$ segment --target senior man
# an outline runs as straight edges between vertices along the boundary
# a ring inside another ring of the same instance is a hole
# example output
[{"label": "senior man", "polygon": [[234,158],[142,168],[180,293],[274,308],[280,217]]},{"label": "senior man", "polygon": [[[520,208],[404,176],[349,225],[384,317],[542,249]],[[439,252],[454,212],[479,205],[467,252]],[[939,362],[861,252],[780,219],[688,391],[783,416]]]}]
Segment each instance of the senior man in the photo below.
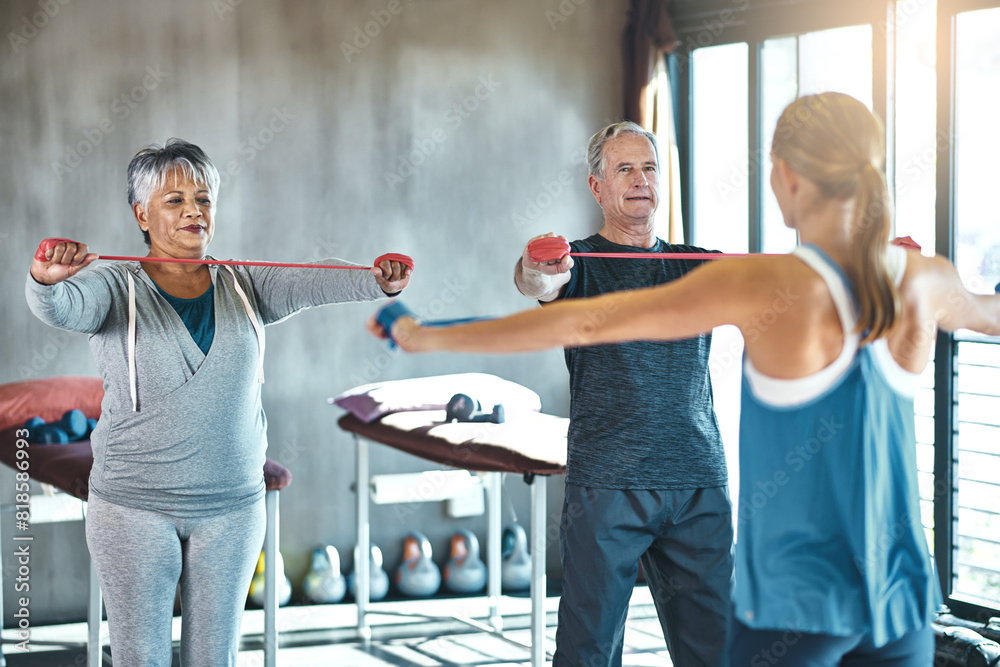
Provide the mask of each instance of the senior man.
[{"label": "senior man", "polygon": [[[711,335],[673,342],[640,342],[565,349],[571,396],[566,487],[560,535],[563,577],[554,666],[621,666],[624,627],[629,603],[641,561],[674,666],[723,665],[730,602],[733,532],[725,456],[713,407],[708,363]],[[654,236],[654,217],[659,201],[659,166],[655,136],[632,122],[612,124],[592,136],[588,147],[589,187],[605,218],[598,234],[570,243],[573,253],[708,253],[697,247],[669,244]],[[541,263],[532,260],[526,247],[514,271],[518,291],[545,304],[557,299],[587,297],[613,291],[658,285],[676,279],[700,264],[702,260],[572,257]]]}]

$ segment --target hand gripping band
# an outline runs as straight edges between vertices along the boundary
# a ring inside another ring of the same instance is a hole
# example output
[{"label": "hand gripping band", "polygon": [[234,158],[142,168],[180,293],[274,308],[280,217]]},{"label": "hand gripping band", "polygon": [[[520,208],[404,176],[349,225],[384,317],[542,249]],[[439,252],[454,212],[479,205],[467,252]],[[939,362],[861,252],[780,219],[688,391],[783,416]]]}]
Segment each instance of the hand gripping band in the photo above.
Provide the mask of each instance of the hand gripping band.
[{"label": "hand gripping band", "polygon": [[[411,317],[417,320],[417,315],[412,312],[400,301],[395,301],[383,307],[376,315],[376,322],[381,326],[389,341],[390,348],[395,348],[397,343],[391,334],[392,328],[397,320],[402,317]],[[420,321],[421,326],[440,328],[481,321],[491,320],[491,317],[471,317],[445,320]]]},{"label": "hand gripping band", "polygon": [[59,238],[48,238],[41,241],[38,248],[34,254],[34,258],[42,262],[47,261],[46,254],[49,250],[60,243],[79,243],[69,239]]},{"label": "hand gripping band", "polygon": [[[288,263],[251,261],[169,258],[139,257],[100,255],[97,259],[113,261],[126,261],[217,265],[238,266],[254,266],[296,268],[342,269],[371,270],[365,266],[355,266],[301,263]],[[47,261],[45,255],[49,249],[60,243],[79,243],[68,239],[52,238],[42,240],[34,257],[40,261]],[[396,261],[406,265],[410,270],[414,269],[414,260],[406,255],[395,253],[387,253],[376,258],[372,268],[379,268],[381,260]]]},{"label": "hand gripping band", "polygon": [[376,258],[374,262],[374,267],[378,268],[381,261],[385,260],[390,261],[396,261],[403,264],[413,271],[414,267],[414,261],[409,256],[397,253],[386,253]]},{"label": "hand gripping band", "polygon": [[537,263],[560,260],[565,256],[569,254],[571,249],[569,242],[562,238],[556,237],[546,237],[531,241],[528,245],[528,253],[530,258]]}]

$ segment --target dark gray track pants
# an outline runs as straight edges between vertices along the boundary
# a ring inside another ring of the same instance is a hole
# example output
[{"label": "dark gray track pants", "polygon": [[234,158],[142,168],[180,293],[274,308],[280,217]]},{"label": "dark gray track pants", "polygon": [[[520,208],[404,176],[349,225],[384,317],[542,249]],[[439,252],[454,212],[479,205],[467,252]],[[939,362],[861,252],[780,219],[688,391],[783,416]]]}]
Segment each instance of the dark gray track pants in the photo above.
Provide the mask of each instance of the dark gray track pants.
[{"label": "dark gray track pants", "polygon": [[561,550],[564,572],[556,638],[557,648],[553,664],[557,667],[619,667],[622,663],[623,634],[629,602],[638,571],[640,558],[675,667],[726,665],[726,636],[729,623],[733,569],[733,528],[731,504],[726,487],[682,490],[626,490],[585,488],[567,484],[561,524]]}]

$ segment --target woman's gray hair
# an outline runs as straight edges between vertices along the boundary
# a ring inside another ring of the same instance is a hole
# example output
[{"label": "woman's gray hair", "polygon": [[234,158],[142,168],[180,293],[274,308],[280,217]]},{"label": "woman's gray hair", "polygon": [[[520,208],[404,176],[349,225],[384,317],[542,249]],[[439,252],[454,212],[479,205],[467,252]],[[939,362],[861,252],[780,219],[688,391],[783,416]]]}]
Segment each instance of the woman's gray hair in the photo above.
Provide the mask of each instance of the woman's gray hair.
[{"label": "woman's gray hair", "polygon": [[651,143],[658,166],[659,160],[656,136],[632,121],[624,121],[609,125],[593,135],[590,140],[587,152],[589,173],[599,179],[604,181],[604,147],[607,142],[624,134],[634,134],[644,137]]},{"label": "woman's gray hair", "polygon": [[[218,170],[200,147],[178,138],[170,138],[164,146],[150,144],[139,151],[130,162],[127,173],[127,193],[130,206],[138,204],[147,209],[151,198],[155,192],[164,187],[168,176],[174,169],[180,169],[184,176],[207,187],[213,206],[216,201],[221,180]],[[145,243],[149,246],[151,241],[148,232],[143,232]]]}]

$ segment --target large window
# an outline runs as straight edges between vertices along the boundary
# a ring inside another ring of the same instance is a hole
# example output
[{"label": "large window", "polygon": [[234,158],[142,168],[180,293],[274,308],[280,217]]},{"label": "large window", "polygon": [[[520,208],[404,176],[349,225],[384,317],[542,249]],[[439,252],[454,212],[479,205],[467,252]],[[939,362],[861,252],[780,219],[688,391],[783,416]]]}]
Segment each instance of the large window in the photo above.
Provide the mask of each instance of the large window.
[{"label": "large window", "polygon": [[[1000,104],[1000,8],[959,13],[955,16],[954,75],[954,240],[956,265],[968,290],[979,293],[992,293],[1000,278],[1000,215],[993,195],[1000,172],[997,162],[1000,149],[996,110]],[[980,338],[959,332],[957,348],[956,421],[958,433],[953,446],[958,468],[954,473],[957,496],[953,540],[952,597],[973,604],[1000,608],[1000,380],[1000,345],[976,341]]]},{"label": "large window", "polygon": [[[730,252],[788,252],[796,243],[795,233],[785,227],[769,186],[771,135],[781,110],[797,96],[827,90],[851,93],[885,121],[887,133],[887,174],[895,205],[895,235],[912,237],[926,254],[943,254],[956,264],[968,290],[991,294],[1000,281],[1000,209],[992,196],[1000,179],[1000,131],[996,111],[1000,106],[1000,0],[846,0],[840,4],[813,0],[790,0],[784,3],[688,3],[678,8],[675,23],[682,47],[677,54],[681,100],[688,96],[678,127],[686,171],[682,171],[689,242]],[[931,365],[920,379],[915,418],[922,520],[937,563],[947,601],[953,611],[968,616],[996,615],[1000,609],[1000,346],[997,339],[959,332],[939,337]],[[727,341],[720,360],[739,347]],[[737,363],[735,373],[726,373],[726,383],[739,382]],[[732,421],[732,415],[720,415],[720,422]],[[717,400],[717,411],[729,409]]]}]

